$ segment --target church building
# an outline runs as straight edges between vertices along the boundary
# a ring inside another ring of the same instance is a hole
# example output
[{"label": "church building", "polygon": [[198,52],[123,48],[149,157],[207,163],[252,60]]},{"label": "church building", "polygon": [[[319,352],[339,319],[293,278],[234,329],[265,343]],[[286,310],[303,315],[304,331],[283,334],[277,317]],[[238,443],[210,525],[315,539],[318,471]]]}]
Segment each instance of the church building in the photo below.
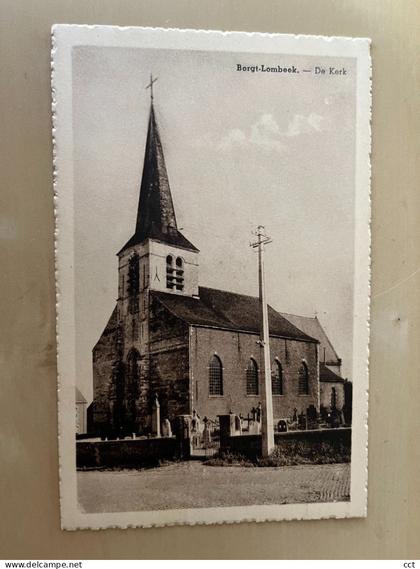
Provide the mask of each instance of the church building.
[{"label": "church building", "polygon": [[[160,417],[172,421],[177,415],[197,413],[215,421],[218,415],[231,412],[245,416],[259,404],[261,389],[261,348],[259,343],[260,307],[259,298],[201,286],[199,274],[199,250],[178,229],[174,206],[152,99],[149,120],[135,232],[118,253],[118,296],[115,307],[101,336],[93,350],[93,384],[92,427],[97,432],[106,429],[122,432],[150,433],[152,405],[156,395],[160,404]],[[299,414],[310,406],[320,409],[320,340],[304,330],[290,318],[269,306],[269,322],[274,420],[292,417],[296,410]]]}]

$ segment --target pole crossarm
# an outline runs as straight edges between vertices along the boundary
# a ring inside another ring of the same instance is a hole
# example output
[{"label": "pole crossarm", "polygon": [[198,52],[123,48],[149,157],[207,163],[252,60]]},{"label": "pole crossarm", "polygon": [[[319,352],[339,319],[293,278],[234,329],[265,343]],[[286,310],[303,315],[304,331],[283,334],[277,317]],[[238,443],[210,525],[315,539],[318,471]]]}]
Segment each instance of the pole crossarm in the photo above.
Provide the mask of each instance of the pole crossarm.
[{"label": "pole crossarm", "polygon": [[272,242],[272,238],[265,234],[265,228],[261,224],[253,234],[257,236],[257,240],[253,242],[250,242],[250,247],[255,248],[268,244]]}]

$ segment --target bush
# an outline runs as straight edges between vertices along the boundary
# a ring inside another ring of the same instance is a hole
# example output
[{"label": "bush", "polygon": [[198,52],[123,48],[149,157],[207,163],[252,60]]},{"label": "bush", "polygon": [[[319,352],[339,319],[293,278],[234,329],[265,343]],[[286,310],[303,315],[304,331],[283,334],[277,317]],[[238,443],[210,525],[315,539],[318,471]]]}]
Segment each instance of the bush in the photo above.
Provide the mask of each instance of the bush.
[{"label": "bush", "polygon": [[346,448],[342,443],[335,445],[325,442],[306,445],[300,441],[292,441],[287,445],[282,448],[277,445],[272,455],[266,458],[258,458],[256,462],[258,466],[269,466],[273,467],[280,466],[287,466],[307,464],[324,464],[343,463],[350,462],[350,449]]},{"label": "bush", "polygon": [[257,457],[253,459],[244,457],[243,455],[232,452],[223,451],[205,462],[206,465],[213,466],[276,467],[310,464],[323,464],[346,463],[351,461],[350,449],[341,443],[334,444],[325,442],[311,444],[311,445],[306,444],[302,441],[289,441],[281,446],[276,446],[272,454],[266,458]]},{"label": "bush", "polygon": [[237,466],[252,467],[256,464],[242,455],[236,453],[224,451],[220,451],[217,455],[205,461],[204,465],[213,466]]}]

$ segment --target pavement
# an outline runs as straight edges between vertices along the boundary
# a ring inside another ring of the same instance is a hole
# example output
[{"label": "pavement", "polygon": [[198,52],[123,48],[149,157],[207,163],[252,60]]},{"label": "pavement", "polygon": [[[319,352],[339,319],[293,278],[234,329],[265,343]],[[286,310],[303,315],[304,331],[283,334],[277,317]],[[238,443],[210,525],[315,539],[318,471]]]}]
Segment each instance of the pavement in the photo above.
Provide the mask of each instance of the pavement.
[{"label": "pavement", "polygon": [[85,513],[159,510],[185,508],[191,508],[321,502],[348,501],[350,496],[350,464],[307,465],[284,467],[257,467],[225,466],[221,467],[207,466],[200,461],[188,461],[146,470],[129,470],[111,471],[101,470],[81,471],[77,472],[78,482],[79,508]]}]

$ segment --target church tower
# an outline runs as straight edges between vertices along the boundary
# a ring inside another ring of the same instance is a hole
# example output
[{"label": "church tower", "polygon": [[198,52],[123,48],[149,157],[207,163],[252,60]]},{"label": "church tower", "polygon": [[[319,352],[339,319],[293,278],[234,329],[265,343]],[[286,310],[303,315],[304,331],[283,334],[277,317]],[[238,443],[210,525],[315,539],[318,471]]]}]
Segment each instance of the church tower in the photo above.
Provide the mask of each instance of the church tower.
[{"label": "church tower", "polygon": [[150,359],[149,355],[150,291],[156,291],[191,297],[198,296],[198,249],[178,230],[175,212],[152,97],[150,111],[135,233],[118,253],[118,266],[119,276],[117,308],[116,312],[118,335],[117,341],[118,363],[115,367],[114,423],[135,430],[139,428],[139,417],[147,417],[150,413],[151,398],[149,376]]}]

